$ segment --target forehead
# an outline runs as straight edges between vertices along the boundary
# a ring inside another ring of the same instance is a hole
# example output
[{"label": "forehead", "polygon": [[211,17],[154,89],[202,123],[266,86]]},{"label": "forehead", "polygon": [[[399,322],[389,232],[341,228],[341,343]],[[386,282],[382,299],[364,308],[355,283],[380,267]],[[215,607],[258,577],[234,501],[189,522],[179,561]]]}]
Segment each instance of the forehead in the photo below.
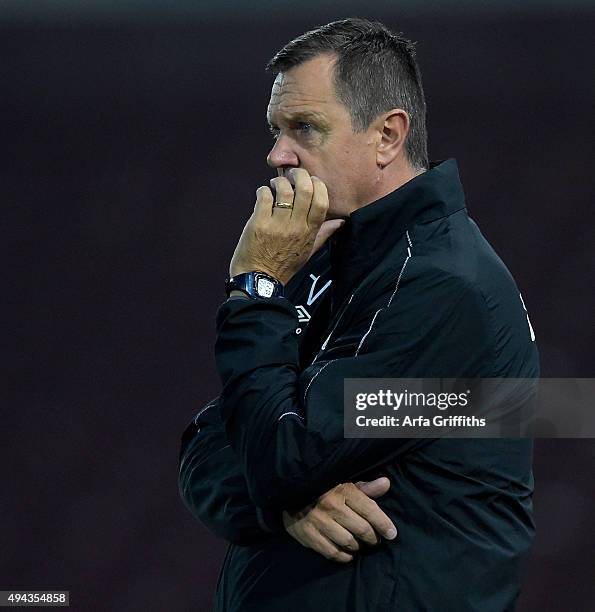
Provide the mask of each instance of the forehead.
[{"label": "forehead", "polygon": [[274,123],[280,119],[290,119],[294,116],[298,115],[311,114],[313,119],[317,114],[322,119],[331,115],[336,111],[338,104],[336,98],[332,79],[333,73],[334,57],[330,55],[323,55],[314,58],[277,75],[272,87],[271,95],[267,111],[267,117],[270,122]]}]

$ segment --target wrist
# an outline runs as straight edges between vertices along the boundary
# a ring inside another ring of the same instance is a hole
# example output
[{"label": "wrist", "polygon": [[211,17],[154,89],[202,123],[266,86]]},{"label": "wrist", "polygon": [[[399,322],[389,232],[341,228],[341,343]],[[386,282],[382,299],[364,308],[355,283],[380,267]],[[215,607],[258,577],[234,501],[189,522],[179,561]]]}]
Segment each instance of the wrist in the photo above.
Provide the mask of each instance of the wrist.
[{"label": "wrist", "polygon": [[266,299],[283,296],[284,286],[274,277],[266,273],[259,270],[255,270],[239,274],[228,278],[226,282],[226,291],[229,297],[234,296]]},{"label": "wrist", "polygon": [[230,277],[235,277],[241,274],[252,272],[260,272],[272,277],[281,282],[279,273],[278,271],[274,271],[265,266],[261,264],[255,264],[251,266],[247,265],[240,266],[236,265],[232,266],[230,264],[229,273]]},{"label": "wrist", "polygon": [[281,513],[277,510],[266,508],[266,509],[256,506],[256,511],[257,519],[263,531],[272,534],[282,534],[285,530],[285,526],[282,519]]}]

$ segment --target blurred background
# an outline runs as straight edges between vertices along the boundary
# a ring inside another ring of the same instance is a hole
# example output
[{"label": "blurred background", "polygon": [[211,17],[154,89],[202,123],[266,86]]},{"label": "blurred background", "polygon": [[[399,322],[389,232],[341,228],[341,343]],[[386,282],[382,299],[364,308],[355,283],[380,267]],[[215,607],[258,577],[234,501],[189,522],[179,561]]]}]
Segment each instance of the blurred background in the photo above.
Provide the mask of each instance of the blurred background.
[{"label": "blurred background", "polygon": [[[2,160],[0,178],[5,234],[5,397],[1,418],[0,589],[69,589],[75,610],[209,610],[226,544],[210,535],[184,508],[176,490],[179,437],[191,417],[220,390],[213,359],[214,320],[231,254],[253,205],[255,189],[273,175],[264,162],[271,142],[264,119],[272,78],[263,71],[267,61],[287,40],[318,25],[351,15],[378,19],[416,41],[427,99],[430,159],[457,158],[470,212],[517,279],[537,335],[544,377],[594,377],[593,284],[595,259],[592,152],[593,46],[595,15],[591,1],[342,1],[339,8],[324,0],[237,2],[50,1],[3,0],[0,6]],[[595,444],[592,440],[537,440],[535,461],[537,538],[518,610],[595,610],[595,534],[593,529]]]}]

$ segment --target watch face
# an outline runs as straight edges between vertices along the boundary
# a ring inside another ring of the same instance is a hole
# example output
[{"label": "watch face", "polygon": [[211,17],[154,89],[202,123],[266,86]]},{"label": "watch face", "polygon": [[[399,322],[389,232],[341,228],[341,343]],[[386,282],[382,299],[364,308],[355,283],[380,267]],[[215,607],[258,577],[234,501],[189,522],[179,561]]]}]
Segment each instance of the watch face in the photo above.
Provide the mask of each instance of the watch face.
[{"label": "watch face", "polygon": [[273,295],[275,287],[274,283],[270,280],[266,278],[261,277],[257,277],[256,282],[256,291],[259,296],[267,298],[271,297]]}]

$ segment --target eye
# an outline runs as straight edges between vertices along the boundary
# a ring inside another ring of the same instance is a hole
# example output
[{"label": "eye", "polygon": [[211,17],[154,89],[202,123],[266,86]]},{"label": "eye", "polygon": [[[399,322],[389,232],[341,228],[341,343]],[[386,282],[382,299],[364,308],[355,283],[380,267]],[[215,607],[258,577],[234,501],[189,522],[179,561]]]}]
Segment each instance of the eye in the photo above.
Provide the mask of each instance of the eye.
[{"label": "eye", "polygon": [[302,122],[300,122],[297,129],[303,133],[307,135],[311,134],[313,129],[312,125],[308,123]]},{"label": "eye", "polygon": [[269,130],[271,134],[275,140],[279,137],[280,131],[278,128],[274,127],[269,125]]}]

